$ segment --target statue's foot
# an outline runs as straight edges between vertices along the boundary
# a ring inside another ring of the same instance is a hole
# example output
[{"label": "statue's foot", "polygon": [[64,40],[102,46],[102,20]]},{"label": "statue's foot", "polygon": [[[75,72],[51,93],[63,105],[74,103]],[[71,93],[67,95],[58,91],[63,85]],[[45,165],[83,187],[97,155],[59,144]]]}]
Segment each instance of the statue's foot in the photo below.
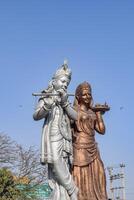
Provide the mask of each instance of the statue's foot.
[{"label": "statue's foot", "polygon": [[76,187],[74,191],[70,196],[70,200],[77,200],[78,198],[78,188]]}]

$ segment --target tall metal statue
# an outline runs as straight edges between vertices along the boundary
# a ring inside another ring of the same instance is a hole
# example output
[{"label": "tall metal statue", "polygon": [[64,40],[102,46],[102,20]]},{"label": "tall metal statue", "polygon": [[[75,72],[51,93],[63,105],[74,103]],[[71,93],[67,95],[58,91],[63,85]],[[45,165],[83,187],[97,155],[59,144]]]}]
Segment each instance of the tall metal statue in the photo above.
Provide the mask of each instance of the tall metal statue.
[{"label": "tall metal statue", "polygon": [[[45,119],[43,127],[42,135],[41,156],[41,164],[48,164],[48,177],[50,186],[54,191],[52,199],[55,200],[77,200],[77,196],[78,190],[72,178],[70,171],[72,160],[72,135],[70,125],[69,117],[74,118],[73,114],[73,110],[70,105],[68,101],[67,88],[70,82],[71,78],[71,72],[66,63],[64,63],[61,68],[57,70],[49,84],[47,89],[46,89],[41,93],[39,101],[33,115],[34,120],[38,120]],[[76,120],[76,115],[75,118]]]},{"label": "tall metal statue", "polygon": [[78,196],[78,200],[107,200],[106,184],[106,180],[103,162],[102,162],[97,144],[95,140],[95,131],[102,135],[105,133],[105,127],[104,122],[102,116],[105,112],[109,110],[108,104],[101,105],[97,105],[93,108],[93,101],[91,87],[89,83],[85,82],[78,86],[75,93],[75,97],[74,108],[77,113],[77,120],[74,121],[73,128],[73,144],[74,160],[73,165],[74,165],[72,173],[75,182],[79,190]]}]

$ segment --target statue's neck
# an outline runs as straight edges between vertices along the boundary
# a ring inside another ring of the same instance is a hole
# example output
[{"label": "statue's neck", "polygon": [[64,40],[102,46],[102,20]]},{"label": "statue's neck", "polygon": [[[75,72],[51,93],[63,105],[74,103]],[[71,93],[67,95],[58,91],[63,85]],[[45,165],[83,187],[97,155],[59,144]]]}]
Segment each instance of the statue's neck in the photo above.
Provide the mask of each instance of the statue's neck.
[{"label": "statue's neck", "polygon": [[83,104],[81,104],[80,107],[80,109],[84,111],[88,111],[88,109],[87,105]]}]

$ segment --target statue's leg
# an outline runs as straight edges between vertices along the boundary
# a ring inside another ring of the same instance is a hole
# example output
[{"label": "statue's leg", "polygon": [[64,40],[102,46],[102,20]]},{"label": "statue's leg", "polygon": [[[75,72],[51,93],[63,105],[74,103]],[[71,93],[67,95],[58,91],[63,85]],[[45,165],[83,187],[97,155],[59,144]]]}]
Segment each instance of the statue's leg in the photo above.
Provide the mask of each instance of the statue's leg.
[{"label": "statue's leg", "polygon": [[63,140],[58,140],[60,141],[53,142],[51,143],[53,158],[53,171],[55,178],[59,184],[59,185],[63,186],[66,190],[68,194],[69,195],[71,200],[77,200],[77,187],[76,187],[71,175],[69,171],[69,169],[65,160],[63,157],[63,151],[62,153],[63,147]]}]

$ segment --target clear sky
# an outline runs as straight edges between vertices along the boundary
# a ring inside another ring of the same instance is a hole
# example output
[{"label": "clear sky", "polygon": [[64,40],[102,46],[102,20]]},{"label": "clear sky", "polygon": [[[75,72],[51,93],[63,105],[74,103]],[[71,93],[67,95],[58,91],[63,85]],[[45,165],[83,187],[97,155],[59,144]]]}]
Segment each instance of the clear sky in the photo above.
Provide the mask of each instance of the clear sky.
[{"label": "clear sky", "polygon": [[133,128],[134,122],[133,115],[134,91],[133,93],[134,77],[134,3],[132,0],[76,0],[72,1],[58,0],[1,0],[0,3],[0,100],[0,132],[4,132],[9,135],[15,140],[25,146],[34,145],[40,148],[41,131],[42,121],[35,122],[32,118],[36,99],[32,96],[32,92],[38,92],[47,87],[48,82],[57,68],[62,64],[66,57],[69,61],[69,65],[72,70],[72,80],[69,87],[69,92],[73,93],[77,85],[84,81],[88,81],[92,86],[94,101],[96,103],[104,103],[105,101],[111,106],[111,111],[105,114],[104,118],[107,128],[106,135],[102,136],[97,134],[96,140],[98,141],[101,153],[105,166],[117,165],[123,161],[126,165],[126,186],[127,200],[134,200],[134,155],[134,133]]}]

